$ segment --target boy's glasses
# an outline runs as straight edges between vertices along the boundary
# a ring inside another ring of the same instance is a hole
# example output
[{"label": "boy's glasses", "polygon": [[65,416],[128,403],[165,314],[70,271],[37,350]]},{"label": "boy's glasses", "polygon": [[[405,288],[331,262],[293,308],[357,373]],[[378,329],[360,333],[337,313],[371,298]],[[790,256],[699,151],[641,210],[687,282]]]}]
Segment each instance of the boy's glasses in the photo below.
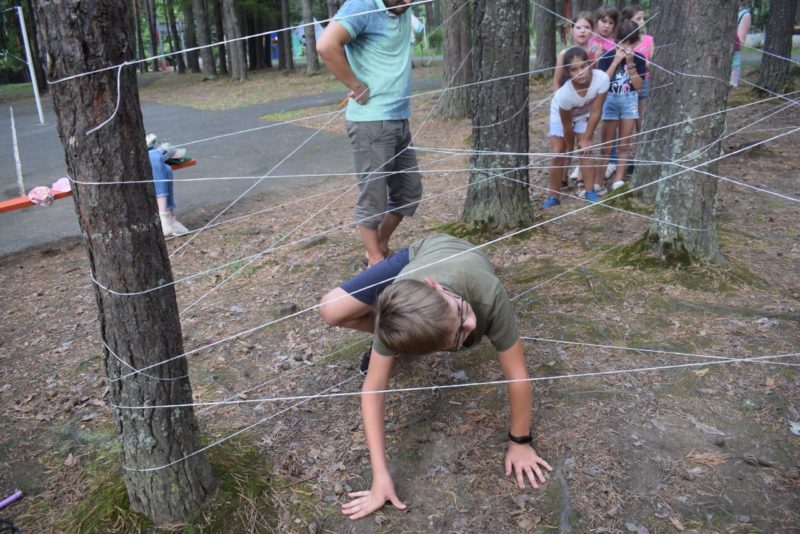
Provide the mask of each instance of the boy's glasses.
[{"label": "boy's glasses", "polygon": [[450,352],[455,352],[459,350],[466,337],[464,327],[467,316],[466,315],[466,302],[464,298],[448,291],[445,291],[446,293],[460,301],[458,309],[459,319],[459,327],[455,335],[454,345],[452,347],[444,350]]}]

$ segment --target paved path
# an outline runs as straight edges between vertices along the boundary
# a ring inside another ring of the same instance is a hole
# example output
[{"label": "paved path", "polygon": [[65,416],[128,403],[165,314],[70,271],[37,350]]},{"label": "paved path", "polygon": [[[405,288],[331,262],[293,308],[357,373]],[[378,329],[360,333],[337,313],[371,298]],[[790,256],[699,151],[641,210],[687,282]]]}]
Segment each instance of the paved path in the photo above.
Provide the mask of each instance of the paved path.
[{"label": "paved path", "polygon": [[[265,174],[314,133],[315,129],[286,125],[186,147],[198,161],[198,165],[176,172],[176,180],[195,177],[250,176]],[[228,111],[200,111],[174,105],[143,103],[142,110],[146,132],[156,132],[161,139],[177,144],[266,125],[259,117],[269,113],[291,111],[341,102],[343,91],[291,99]],[[48,98],[45,102],[45,125],[39,125],[33,99],[13,103],[25,188],[29,190],[36,185],[48,185],[66,174],[63,149],[56,130],[55,117]],[[0,256],[67,238],[80,235],[72,200],[63,198],[47,208],[33,207],[0,215]],[[277,169],[274,174],[315,174],[348,173],[353,171],[352,153],[346,136],[321,132]],[[212,206],[224,207],[254,183],[249,181],[212,181],[175,184],[177,211],[183,221],[195,226],[201,223],[197,208]],[[0,199],[18,196],[12,145],[9,108],[7,104],[0,106]],[[278,197],[288,189],[325,181],[321,179],[304,178],[293,180],[264,180],[252,194],[274,193]],[[415,91],[441,86],[439,80],[425,80],[415,84]]]}]

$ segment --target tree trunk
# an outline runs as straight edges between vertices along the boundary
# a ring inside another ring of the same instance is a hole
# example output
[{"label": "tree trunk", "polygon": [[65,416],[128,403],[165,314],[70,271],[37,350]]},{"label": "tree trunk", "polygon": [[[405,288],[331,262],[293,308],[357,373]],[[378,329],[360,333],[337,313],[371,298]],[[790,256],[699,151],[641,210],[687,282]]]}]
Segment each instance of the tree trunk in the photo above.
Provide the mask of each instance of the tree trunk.
[{"label": "tree trunk", "polygon": [[176,64],[178,72],[182,74],[186,72],[186,66],[184,62],[183,55],[180,51],[183,47],[177,29],[177,25],[174,10],[173,0],[164,0],[165,4],[164,4],[170,32],[171,43],[173,52],[179,51],[172,56],[172,57]]},{"label": "tree trunk", "polygon": [[[227,47],[230,54],[230,74],[232,80],[243,82],[247,80],[247,64],[245,54],[244,40],[238,40],[228,43]],[[242,35],[238,17],[234,3],[234,0],[222,0],[223,22],[226,36],[228,40],[233,39],[239,39]]]},{"label": "tree trunk", "polygon": [[[285,59],[284,63],[286,70],[294,70],[292,43],[292,34],[290,30],[286,30],[280,33],[283,35],[282,44]],[[281,8],[281,20],[282,28],[287,28],[290,26],[289,9],[289,0],[280,0]]]},{"label": "tree trunk", "polygon": [[[197,41],[195,23],[192,1],[184,1],[183,6],[184,28],[185,26],[184,37],[185,45],[187,49],[191,49],[197,47]],[[199,54],[197,50],[186,52],[186,60],[189,70],[194,73],[201,72],[199,61]]]},{"label": "tree trunk", "polygon": [[[192,408],[137,411],[118,408],[113,411],[120,437],[124,479],[132,509],[145,514],[158,524],[181,522],[192,516],[215,491],[216,482],[204,453],[187,456],[201,447],[197,422]],[[142,368],[183,353],[182,336],[173,286],[136,296],[117,296],[95,286],[101,335],[105,343],[126,365],[105,350],[105,366],[109,378],[111,401],[116,405],[156,405],[192,403],[192,392],[185,357],[149,369],[149,376],[170,379],[165,381],[138,374],[116,381],[132,368]],[[117,93],[117,71],[112,70],[55,84],[50,88],[69,175],[89,181],[135,181],[152,175],[147,152],[134,70],[126,67],[122,72],[118,113],[110,123],[91,135],[85,132],[113,114]],[[154,187],[150,182],[102,186],[73,184],[73,194],[77,214],[90,261],[92,274],[101,285],[126,293],[155,287],[172,280],[169,259],[157,215]],[[40,42],[46,43],[49,80],[133,59],[133,50],[126,23],[128,10],[125,0],[63,1],[36,0]],[[136,471],[172,463],[176,465],[152,471]]]},{"label": "tree trunk", "polygon": [[798,4],[798,0],[771,0],[769,7],[769,16],[765,30],[764,54],[761,59],[760,73],[758,85],[771,91],[781,93],[787,90],[790,80],[790,75],[793,65],[790,61],[792,48],[792,39],[794,15]]},{"label": "tree trunk", "polygon": [[[535,46],[535,61],[534,70],[539,71],[534,76],[537,78],[548,78],[553,76],[553,71],[543,69],[554,69],[556,61],[556,23],[555,16],[541,7],[535,6],[534,10]],[[555,0],[540,0],[541,5],[554,12],[555,4]]]},{"label": "tree trunk", "polygon": [[[141,20],[140,7],[141,7],[140,0],[132,0],[136,30],[136,43],[137,59],[144,59],[145,55]],[[138,63],[139,71],[143,73],[147,72],[147,63],[142,61]]]},{"label": "tree trunk", "polygon": [[[264,46],[265,37],[262,35],[251,39],[255,49],[256,55],[256,62],[253,68],[260,69],[266,68],[268,59],[267,51]],[[262,14],[257,14],[255,20],[255,29],[254,34],[263,34],[265,30],[264,18]]]},{"label": "tree trunk", "polygon": [[[718,80],[729,80],[732,47],[721,47],[716,36],[735,34],[735,17],[727,16],[736,5],[730,0],[663,0],[659,6],[659,16],[653,22],[653,35],[656,40],[687,43],[687,46],[667,47],[659,52],[659,64],[671,72],[695,73],[701,72],[709,77],[674,76],[669,91],[658,92],[646,114],[643,130],[648,132],[640,145],[638,158],[647,161],[673,162],[680,159],[683,166],[696,166],[719,155],[721,147],[716,141],[724,129],[725,115],[721,113],[697,122],[689,119],[725,109],[728,86]],[[654,253],[668,263],[686,263],[694,261],[722,262],[715,224],[716,178],[689,171],[669,178],[683,169],[676,165],[638,166],[631,185],[636,186],[664,178],[657,186],[655,218],[665,222],[653,222],[645,237]],[[657,131],[652,129],[679,122],[675,127]],[[717,165],[711,164],[701,169],[714,173]],[[711,145],[711,150],[698,150]],[[702,230],[687,230],[676,226]]]},{"label": "tree trunk", "polygon": [[[248,61],[251,69],[257,68],[259,57],[258,59],[257,41],[254,37],[246,41],[246,52],[249,60]],[[246,26],[246,35],[254,35],[256,32],[256,15],[253,13],[249,13],[243,16],[243,22]]]},{"label": "tree trunk", "polygon": [[578,12],[587,11],[593,13],[603,2],[603,0],[578,0],[573,3],[572,16],[576,16]]},{"label": "tree trunk", "polygon": [[[529,85],[527,76],[518,76],[506,80],[474,86],[471,102],[473,118],[472,149],[477,153],[471,157],[468,197],[461,217],[475,228],[498,232],[530,225],[532,213],[528,190],[528,97]],[[475,79],[479,81],[526,72],[529,64],[529,3],[512,0],[479,0],[475,3],[474,26],[475,46],[473,52]],[[492,176],[492,169],[516,168],[512,171],[502,170],[500,177]],[[499,151],[518,155],[487,155],[485,151]]]},{"label": "tree trunk", "polygon": [[[219,43],[224,40],[224,33],[223,15],[222,0],[212,0],[213,13],[215,30]],[[219,72],[222,76],[228,74],[228,68],[226,50],[226,45],[221,44],[217,47],[219,60]]]},{"label": "tree trunk", "polygon": [[205,47],[200,50],[201,63],[201,68],[205,78],[212,79],[216,77],[217,73],[212,50],[209,46],[211,43],[211,37],[206,7],[204,0],[192,0],[193,9],[195,17],[195,26],[197,35],[198,45]]},{"label": "tree trunk", "polygon": [[426,27],[428,32],[432,31],[439,26],[441,22],[438,17],[438,13],[436,8],[435,3],[428,3],[424,5],[426,22]]},{"label": "tree trunk", "polygon": [[308,25],[304,27],[305,35],[305,48],[307,64],[307,74],[312,76],[320,73],[320,65],[316,49],[315,26],[314,28],[311,0],[301,0],[303,16],[303,22]]},{"label": "tree trunk", "polygon": [[326,0],[327,7],[328,13],[328,19],[332,19],[338,10],[341,5],[341,2],[337,0]]},{"label": "tree trunk", "polygon": [[152,67],[154,72],[159,72],[158,59],[155,57],[159,55],[158,49],[159,37],[157,27],[157,19],[155,5],[155,0],[145,0],[145,5],[147,12],[148,25],[150,36],[150,43],[151,55],[154,59],[152,61]]},{"label": "tree trunk", "polygon": [[[452,87],[466,85],[472,80],[472,60],[467,57],[472,47],[472,38],[470,28],[471,21],[470,4],[461,0],[445,0],[445,17],[447,22],[444,28],[444,79],[447,87]],[[464,118],[470,115],[470,87],[445,91],[442,96],[441,113],[444,117],[456,118]]]}]

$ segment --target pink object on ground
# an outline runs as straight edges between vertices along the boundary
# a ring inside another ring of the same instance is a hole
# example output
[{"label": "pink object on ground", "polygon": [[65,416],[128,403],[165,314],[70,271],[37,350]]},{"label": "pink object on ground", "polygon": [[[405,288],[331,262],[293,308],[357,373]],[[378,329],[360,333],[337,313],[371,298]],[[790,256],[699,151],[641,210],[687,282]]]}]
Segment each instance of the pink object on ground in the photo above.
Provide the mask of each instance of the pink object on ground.
[{"label": "pink object on ground", "polygon": [[54,193],[49,187],[43,186],[36,186],[26,195],[32,204],[43,206],[48,206],[52,204],[55,198]]},{"label": "pink object on ground", "polygon": [[18,500],[24,495],[20,490],[16,490],[13,494],[6,498],[0,501],[0,509],[1,509]]}]

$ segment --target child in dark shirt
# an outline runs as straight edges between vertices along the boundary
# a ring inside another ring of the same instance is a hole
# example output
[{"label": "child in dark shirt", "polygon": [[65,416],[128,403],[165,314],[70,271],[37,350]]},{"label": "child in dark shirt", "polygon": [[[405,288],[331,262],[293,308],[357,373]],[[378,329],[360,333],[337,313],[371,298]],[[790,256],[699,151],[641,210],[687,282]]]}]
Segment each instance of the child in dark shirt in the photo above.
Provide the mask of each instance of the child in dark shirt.
[{"label": "child in dark shirt", "polygon": [[643,76],[646,71],[646,59],[632,50],[639,40],[639,27],[633,20],[625,20],[618,27],[618,42],[616,48],[605,53],[598,62],[598,69],[605,71],[610,79],[610,87],[604,104],[602,116],[603,125],[602,130],[602,153],[604,160],[609,157],[614,141],[618,140],[619,158],[611,189],[616,189],[624,185],[624,179],[630,147],[630,138],[638,118],[638,91],[642,84]]}]

